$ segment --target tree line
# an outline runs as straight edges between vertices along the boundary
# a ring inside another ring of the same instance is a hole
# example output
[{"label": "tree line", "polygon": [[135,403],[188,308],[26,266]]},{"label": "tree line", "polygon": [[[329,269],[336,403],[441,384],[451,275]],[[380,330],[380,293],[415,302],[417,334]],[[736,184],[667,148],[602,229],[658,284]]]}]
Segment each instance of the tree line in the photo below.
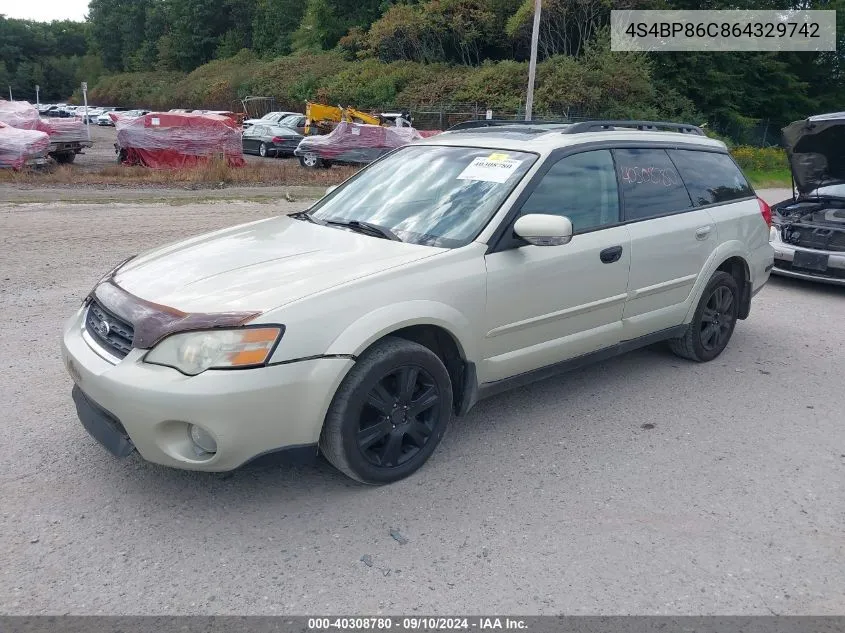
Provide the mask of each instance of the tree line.
[{"label": "tree line", "polygon": [[[0,18],[0,83],[31,99],[35,83],[42,86],[44,100],[67,98],[82,79],[92,83],[102,76],[133,72],[189,73],[210,62],[244,56],[260,60],[330,51],[351,63],[418,63],[482,69],[491,64],[524,62],[529,55],[533,0],[90,0],[87,21],[42,23]],[[840,47],[836,53],[663,53],[636,57],[657,91],[689,102],[708,120],[717,123],[749,121],[762,118],[783,120],[841,108],[845,98],[845,0],[802,0],[786,3],[794,8],[837,9]],[[544,0],[539,43],[540,58],[555,67],[571,63],[605,65],[591,70],[611,76],[633,57],[588,53],[606,40],[611,8],[721,9],[726,8],[784,9],[783,1],[662,0]]]}]

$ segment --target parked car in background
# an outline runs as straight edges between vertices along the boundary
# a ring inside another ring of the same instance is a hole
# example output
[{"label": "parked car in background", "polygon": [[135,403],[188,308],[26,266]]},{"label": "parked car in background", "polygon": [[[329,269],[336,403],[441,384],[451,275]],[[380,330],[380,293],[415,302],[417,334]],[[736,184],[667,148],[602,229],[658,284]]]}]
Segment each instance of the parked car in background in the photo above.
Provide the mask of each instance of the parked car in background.
[{"label": "parked car in background", "polygon": [[783,129],[783,137],[794,181],[793,198],[775,204],[771,237],[775,251],[774,274],[845,286],[845,112],[813,116],[793,123]]},{"label": "parked car in background", "polygon": [[301,165],[308,168],[327,168],[334,164],[363,165],[374,161],[392,150],[423,138],[413,127],[387,127],[375,125],[341,122],[327,135],[305,136],[295,151]]},{"label": "parked car in background", "polygon": [[147,114],[151,111],[144,109],[133,109],[120,113],[120,118],[133,119]]},{"label": "parked car in background", "polygon": [[288,116],[299,114],[294,112],[284,112],[279,111],[275,112],[270,112],[259,118],[245,119],[242,127],[247,128],[257,124],[276,124],[282,119]]},{"label": "parked car in background", "polygon": [[292,129],[303,135],[305,134],[306,118],[304,115],[290,115],[285,117],[279,121],[279,125]]},{"label": "parked car in background", "polygon": [[81,119],[83,123],[96,124],[97,122],[97,118],[105,111],[101,108],[93,108],[89,107],[86,114],[84,108],[78,110],[76,116]]},{"label": "parked car in background", "polygon": [[46,107],[42,114],[43,116],[50,117],[58,117],[63,116],[63,108],[65,104],[54,104]]},{"label": "parked car in background", "polygon": [[263,157],[293,156],[294,152],[303,136],[294,129],[277,125],[258,124],[244,130],[242,138],[243,152],[247,154],[256,154]]},{"label": "parked car in background", "polygon": [[128,111],[128,109],[123,107],[109,107],[104,109],[103,113],[98,116],[96,122],[98,126],[114,126],[114,122],[109,115],[110,112],[118,112],[123,113]]}]

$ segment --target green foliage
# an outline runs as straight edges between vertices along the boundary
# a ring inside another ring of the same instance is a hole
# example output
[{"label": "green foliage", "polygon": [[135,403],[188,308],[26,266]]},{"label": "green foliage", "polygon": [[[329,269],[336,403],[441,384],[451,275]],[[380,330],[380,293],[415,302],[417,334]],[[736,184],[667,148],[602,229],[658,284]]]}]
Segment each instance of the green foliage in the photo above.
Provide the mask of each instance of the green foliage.
[{"label": "green foliage", "polygon": [[504,39],[502,31],[503,25],[495,0],[430,0],[416,5],[397,4],[389,8],[380,19],[371,25],[367,39],[367,48],[372,55],[384,62],[403,60],[428,63],[446,61],[468,65],[478,65],[484,59],[499,52],[497,43]]},{"label": "green foliage", "polygon": [[302,0],[258,0],[256,5],[253,23],[253,37],[254,49],[259,55],[266,56],[284,55],[290,53],[292,35],[301,23],[306,3]]},{"label": "green foliage", "polygon": [[[306,98],[342,102],[361,107],[468,102],[515,110],[524,102],[533,8],[533,0],[90,0],[88,22],[38,23],[0,18],[0,80],[23,98],[34,98],[34,84],[41,84],[43,100],[65,100],[83,80],[95,84],[105,100],[117,105],[230,107],[245,94],[275,96],[280,107],[296,107]],[[535,112],[555,114],[682,119],[702,124],[741,143],[776,142],[780,126],[818,112],[841,110],[845,97],[845,0],[791,0],[786,7],[837,10],[838,51],[822,53],[697,53],[623,54],[608,51],[607,25],[611,8],[785,8],[774,0],[707,0],[704,5],[692,0],[543,0]],[[128,85],[133,70],[140,85]]]},{"label": "green foliage", "polygon": [[744,170],[755,171],[771,171],[788,169],[788,163],[785,150],[775,147],[761,148],[745,146],[741,146],[731,149],[731,153],[739,166]]},{"label": "green foliage", "polygon": [[24,20],[7,19],[0,15],[0,77],[3,97],[6,97],[9,85],[15,98],[36,101],[35,86],[40,85],[41,100],[55,100],[67,98],[79,84],[80,78],[80,68],[86,56],[87,44],[87,24],[68,21],[56,21],[49,23],[41,23]]}]

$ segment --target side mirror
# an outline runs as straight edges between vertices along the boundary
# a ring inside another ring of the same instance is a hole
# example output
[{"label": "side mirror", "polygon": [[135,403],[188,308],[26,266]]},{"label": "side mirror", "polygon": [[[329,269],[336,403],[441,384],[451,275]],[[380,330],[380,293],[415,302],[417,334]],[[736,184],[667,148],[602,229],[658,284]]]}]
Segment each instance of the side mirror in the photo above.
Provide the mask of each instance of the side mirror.
[{"label": "side mirror", "polygon": [[328,187],[327,187],[326,191],[324,195],[327,195],[334,191],[334,190],[338,188],[338,185],[333,185]]},{"label": "side mirror", "polygon": [[569,218],[562,216],[543,214],[528,214],[517,219],[514,225],[514,233],[532,245],[541,246],[553,246],[566,244],[572,239],[573,227]]}]

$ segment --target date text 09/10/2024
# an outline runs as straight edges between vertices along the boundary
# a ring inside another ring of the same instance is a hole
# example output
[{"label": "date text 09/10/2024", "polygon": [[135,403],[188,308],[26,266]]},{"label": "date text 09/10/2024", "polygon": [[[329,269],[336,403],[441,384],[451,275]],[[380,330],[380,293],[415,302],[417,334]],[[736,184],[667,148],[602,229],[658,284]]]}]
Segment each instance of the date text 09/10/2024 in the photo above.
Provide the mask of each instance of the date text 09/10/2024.
[{"label": "date text 09/10/2024", "polygon": [[527,626],[524,620],[516,618],[484,617],[471,618],[463,617],[383,617],[361,617],[309,618],[307,624],[308,630],[388,630],[392,629],[403,630],[494,630],[498,629],[525,630]]}]

